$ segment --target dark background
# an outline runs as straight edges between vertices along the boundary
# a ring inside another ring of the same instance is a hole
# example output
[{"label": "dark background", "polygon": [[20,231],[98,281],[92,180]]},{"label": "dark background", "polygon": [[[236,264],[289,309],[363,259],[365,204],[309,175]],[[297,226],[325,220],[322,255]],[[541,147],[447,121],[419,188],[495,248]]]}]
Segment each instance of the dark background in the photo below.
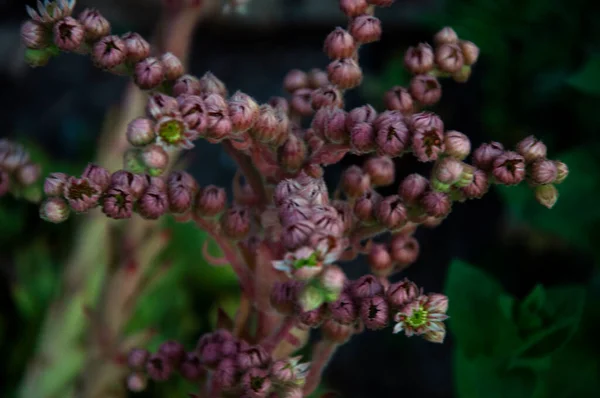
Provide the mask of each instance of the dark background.
[{"label": "dark background", "polygon": [[[561,199],[551,212],[539,205],[526,187],[492,191],[481,200],[457,205],[446,221],[437,229],[418,231],[422,256],[403,274],[430,291],[445,291],[449,266],[456,257],[490,274],[510,294],[521,300],[539,283],[546,288],[574,285],[586,290],[584,310],[572,341],[578,341],[588,356],[570,362],[570,368],[596,369],[600,348],[595,340],[585,337],[598,326],[599,283],[600,195],[599,140],[600,120],[600,13],[594,1],[524,0],[456,0],[398,1],[388,10],[377,10],[385,25],[382,41],[361,49],[361,64],[365,73],[365,85],[349,94],[348,108],[370,102],[381,110],[381,94],[391,86],[408,82],[400,61],[405,47],[428,40],[443,26],[452,25],[461,36],[481,46],[481,56],[468,83],[445,82],[442,103],[436,108],[448,128],[468,133],[474,147],[489,140],[502,141],[508,148],[532,133],[547,143],[549,157],[567,162],[572,172],[560,189]],[[88,58],[63,54],[44,68],[30,69],[22,62],[23,51],[19,44],[19,24],[25,19],[24,1],[0,0],[0,136],[28,143],[39,150],[55,171],[82,168],[94,155],[96,142],[107,108],[118,103],[126,81],[93,68]],[[190,72],[199,75],[211,70],[232,90],[241,89],[263,102],[273,95],[284,95],[280,84],[288,69],[322,67],[328,62],[321,50],[324,37],[336,26],[345,23],[335,1],[251,0],[247,16],[215,18],[202,23],[195,33]],[[41,318],[52,293],[69,241],[59,237],[74,231],[72,222],[60,226],[61,234],[37,218],[37,206],[2,197],[0,201],[0,303],[3,309],[0,321],[1,356],[0,372],[7,380],[0,389],[0,396],[12,394],[34,345]],[[455,385],[482,375],[455,368],[457,346],[451,322],[449,334],[443,346],[393,335],[388,331],[358,335],[337,352],[325,375],[325,384],[345,397],[397,397],[530,396],[522,385],[504,394],[487,385],[490,395],[459,393]],[[117,32],[136,31],[148,35],[159,13],[157,5],[139,0],[105,1],[79,1],[81,7],[93,5],[110,17]],[[210,183],[227,186],[235,168],[217,146],[201,142],[194,150],[190,170],[203,186]],[[225,293],[202,293],[187,280],[170,287],[183,292],[186,304],[176,307],[183,318],[207,319],[213,300]],[[45,291],[33,294],[36,305],[32,315],[24,316],[13,287],[28,282],[22,261],[29,267],[49,267]],[[155,319],[154,327],[165,326],[164,338],[178,337],[191,344],[208,325],[206,321],[194,321],[183,330],[177,330],[172,312],[167,320]],[[586,391],[546,392],[541,396],[588,397],[600,392],[588,379],[576,383]],[[22,258],[38,241],[46,242],[41,261]],[[399,177],[422,167],[405,158],[397,162]],[[178,391],[174,384],[161,389],[151,386],[147,395]],[[368,270],[363,263],[349,265],[349,275],[357,275]],[[329,167],[326,177],[333,184],[342,167]],[[473,315],[493,329],[495,324],[484,313]],[[477,287],[465,280],[464,290],[477,292]],[[502,373],[496,377],[502,385],[510,382]],[[351,157],[343,160],[344,165],[361,161]],[[472,324],[473,334],[481,325]]]}]

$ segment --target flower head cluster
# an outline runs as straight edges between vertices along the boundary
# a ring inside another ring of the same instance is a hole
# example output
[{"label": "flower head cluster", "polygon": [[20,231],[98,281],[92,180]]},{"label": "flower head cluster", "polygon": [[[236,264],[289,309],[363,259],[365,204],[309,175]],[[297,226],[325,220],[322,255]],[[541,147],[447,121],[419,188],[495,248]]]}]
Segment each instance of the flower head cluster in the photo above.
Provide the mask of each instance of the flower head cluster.
[{"label": "flower head cluster", "polygon": [[0,139],[0,198],[9,192],[18,195],[24,189],[32,185],[39,179],[41,171],[40,166],[32,162],[28,153],[22,145],[13,143],[5,139]]}]

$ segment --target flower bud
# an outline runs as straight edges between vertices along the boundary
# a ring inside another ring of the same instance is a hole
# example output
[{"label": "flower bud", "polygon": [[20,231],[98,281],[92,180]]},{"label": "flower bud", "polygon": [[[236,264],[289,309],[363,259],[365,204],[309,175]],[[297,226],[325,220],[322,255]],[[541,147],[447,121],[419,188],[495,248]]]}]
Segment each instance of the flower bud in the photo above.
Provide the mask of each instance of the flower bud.
[{"label": "flower bud", "polygon": [[426,213],[432,217],[441,218],[445,216],[450,212],[452,203],[449,196],[445,193],[436,191],[430,191],[425,193],[421,201],[421,205]]},{"label": "flower bud", "polygon": [[340,27],[338,27],[326,37],[324,45],[324,51],[330,59],[336,59],[351,58],[356,50],[354,39],[347,31]]},{"label": "flower bud", "polygon": [[422,162],[427,162],[436,160],[438,157],[445,149],[443,130],[435,128],[429,129],[420,129],[415,131],[412,138],[412,143],[413,151],[418,160]]},{"label": "flower bud", "polygon": [[351,18],[357,17],[366,13],[367,9],[369,5],[366,0],[340,0],[339,5],[341,11],[347,16]]},{"label": "flower bud", "polygon": [[484,171],[491,171],[495,159],[504,153],[504,149],[502,144],[497,142],[493,142],[489,143],[485,143],[480,146],[474,151],[473,156],[473,164],[478,168]]},{"label": "flower bud", "polygon": [[278,312],[283,315],[293,315],[299,291],[303,283],[295,280],[290,280],[288,281],[275,283],[271,291],[270,300],[271,306]]},{"label": "flower bud", "polygon": [[132,217],[134,197],[129,191],[122,187],[112,187],[104,194],[101,200],[102,204],[102,211],[107,217],[115,219],[126,219]]},{"label": "flower bud", "polygon": [[217,367],[212,376],[213,382],[217,385],[219,389],[226,391],[236,386],[236,381],[238,369],[237,364],[235,360],[228,358],[226,358],[219,362]]},{"label": "flower bud", "polygon": [[560,161],[554,161],[555,164],[557,168],[557,175],[556,179],[554,183],[559,184],[563,182],[567,177],[569,173],[569,171],[568,166],[564,163]]},{"label": "flower bud", "polygon": [[322,87],[326,86],[330,84],[326,72],[322,70],[317,68],[312,68],[308,73],[308,88],[315,90]]},{"label": "flower bud", "polygon": [[31,20],[27,20],[21,27],[21,37],[22,41],[27,48],[39,50],[47,48],[49,46],[50,42],[47,29],[41,24]]},{"label": "flower bud", "polygon": [[336,108],[322,108],[317,111],[317,115],[314,116],[317,120],[317,116],[321,116],[321,126],[315,126],[323,136],[326,139],[330,142],[337,143],[342,143],[347,141],[348,135],[346,128],[346,121],[347,115],[342,109]]},{"label": "flower bud", "polygon": [[104,168],[91,163],[89,163],[82,174],[82,178],[87,178],[91,181],[99,186],[102,191],[106,190],[109,186],[111,177],[109,172]]},{"label": "flower bud", "polygon": [[285,200],[298,192],[302,187],[296,180],[290,179],[285,179],[278,184],[274,192],[274,201],[277,206],[280,206]]},{"label": "flower bud", "polygon": [[357,199],[354,208],[354,213],[357,218],[361,221],[365,223],[372,223],[375,219],[375,211],[379,205],[381,198],[379,194],[374,191],[370,190]]},{"label": "flower bud", "polygon": [[135,348],[129,352],[127,361],[128,365],[131,370],[143,370],[146,364],[146,363],[150,356],[150,354],[147,350],[143,349],[139,349]]},{"label": "flower bud", "polygon": [[151,119],[143,118],[138,118],[131,121],[128,125],[126,134],[128,140],[131,145],[136,146],[144,146],[154,142],[156,136],[154,130],[154,124]]},{"label": "flower bud", "polygon": [[182,376],[188,381],[197,382],[205,375],[206,371],[203,366],[197,354],[193,352],[187,352],[180,366],[179,371]]},{"label": "flower bud", "polygon": [[395,86],[386,92],[383,99],[385,106],[388,110],[396,110],[400,111],[403,115],[409,115],[413,113],[414,109],[414,104],[413,99],[411,95],[406,88],[399,86]]},{"label": "flower bud", "polygon": [[375,17],[367,15],[361,15],[352,20],[350,24],[349,30],[351,34],[358,43],[369,43],[374,42],[379,40],[382,32],[381,23],[379,19]]},{"label": "flower bud", "polygon": [[361,299],[373,297],[382,294],[384,290],[382,284],[372,275],[364,275],[353,282],[350,288],[351,293],[354,299]]},{"label": "flower bud", "polygon": [[290,102],[290,106],[292,111],[302,116],[308,116],[312,115],[313,111],[312,104],[312,94],[313,90],[308,88],[302,88],[295,90],[292,94],[292,98]]},{"label": "flower bud", "polygon": [[78,213],[84,213],[96,206],[97,206],[101,193],[101,188],[95,183],[87,178],[81,178],[69,177],[66,182],[63,189],[63,195],[68,202],[71,209]]},{"label": "flower bud", "polygon": [[[40,206],[39,214],[42,219],[48,222],[55,223],[59,223],[63,222],[67,220],[70,212],[69,207],[64,199],[57,197],[51,197],[44,200]],[[0,185],[2,182],[2,177],[0,174]]]},{"label": "flower bud", "polygon": [[404,280],[390,285],[386,293],[386,297],[389,304],[393,307],[399,309],[412,302],[418,298],[420,294],[420,290],[417,285],[405,278]]},{"label": "flower bud", "polygon": [[396,1],[394,0],[367,0],[369,4],[379,7],[389,7]]},{"label": "flower bud", "polygon": [[137,372],[129,374],[126,381],[127,388],[129,391],[136,392],[140,392],[144,391],[147,385],[147,378],[145,374]]},{"label": "flower bud", "polygon": [[286,142],[279,149],[278,156],[280,165],[286,170],[291,172],[296,171],[302,167],[307,155],[306,144],[294,134],[290,134]]},{"label": "flower bud", "polygon": [[545,185],[540,185],[536,187],[535,192],[535,197],[538,202],[549,209],[553,207],[557,201],[559,196],[558,191],[553,184],[549,184]]},{"label": "flower bud", "polygon": [[178,78],[173,85],[172,91],[174,96],[177,97],[185,94],[190,95],[199,95],[201,90],[199,79],[191,75],[186,74]]},{"label": "flower bud", "polygon": [[133,196],[135,200],[139,199],[143,193],[150,184],[152,179],[156,181],[162,181],[162,180],[147,176],[132,173],[124,170],[120,170],[112,174],[111,179],[111,188],[122,188],[130,192]]},{"label": "flower bud", "polygon": [[388,324],[389,318],[389,306],[383,297],[378,296],[362,299],[360,305],[360,316],[365,326],[366,327],[371,330],[377,330],[385,328]]},{"label": "flower bud", "polygon": [[92,59],[97,66],[103,69],[112,69],[123,63],[128,55],[128,48],[123,40],[117,36],[114,35],[110,36],[106,36],[101,39],[93,46],[92,53]]},{"label": "flower bud", "polygon": [[407,220],[407,211],[400,198],[398,195],[394,195],[384,198],[380,203],[376,210],[376,216],[380,223],[390,230],[394,230],[403,226]]},{"label": "flower bud", "polygon": [[153,93],[148,99],[146,106],[146,114],[151,117],[157,120],[164,116],[175,116],[179,111],[179,104],[175,98],[166,95],[161,93]]},{"label": "flower bud", "polygon": [[419,254],[419,250],[420,250],[418,241],[414,237],[410,236],[406,236],[399,234],[392,237],[390,244],[390,250],[392,259],[397,262],[402,266],[406,266],[415,262]]},{"label": "flower bud", "polygon": [[30,163],[26,163],[17,169],[15,173],[15,178],[18,183],[25,187],[31,185],[36,182],[39,178],[41,173],[41,169],[38,164]]},{"label": "flower bud", "polygon": [[155,354],[151,356],[146,365],[146,371],[149,376],[155,381],[164,381],[168,380],[171,375],[173,371],[173,366],[167,358],[159,354]]},{"label": "flower bud", "polygon": [[155,170],[159,173],[165,170],[168,165],[169,157],[166,151],[159,145],[154,144],[143,148],[140,157],[144,165],[151,170]]},{"label": "flower bud", "polygon": [[388,110],[379,114],[376,118],[373,123],[373,128],[376,130],[387,129],[391,125],[398,122],[405,122],[404,116],[398,111],[392,111]]},{"label": "flower bud", "polygon": [[313,223],[309,221],[299,221],[285,227],[282,233],[282,242],[285,248],[289,250],[293,250],[305,245],[311,235],[315,232],[315,227]]},{"label": "flower bud", "polygon": [[454,73],[460,70],[464,63],[464,59],[463,54],[460,47],[456,44],[443,44],[436,49],[435,54],[435,61],[438,66],[442,71],[450,73]]},{"label": "flower bud", "polygon": [[467,199],[480,198],[488,191],[489,187],[489,181],[487,173],[479,169],[475,169],[473,173],[473,177],[472,182],[468,185],[461,188],[461,191]]},{"label": "flower bud", "polygon": [[205,133],[208,123],[207,111],[204,102],[200,96],[194,95],[184,95],[177,98],[182,119],[189,129],[193,130],[193,132],[185,132],[192,140],[198,135]]},{"label": "flower bud", "polygon": [[259,346],[251,346],[244,350],[239,353],[237,357],[237,364],[240,370],[244,371],[251,368],[261,367],[268,363],[270,358],[269,354],[265,351],[263,347]]},{"label": "flower bud", "polygon": [[284,79],[284,89],[290,93],[294,93],[296,90],[303,89],[308,87],[308,75],[304,72],[297,69],[293,69],[287,73]]},{"label": "flower bud", "polygon": [[247,131],[252,127],[258,118],[260,110],[259,106],[253,98],[246,94],[239,92],[237,92],[229,102],[228,107],[233,130],[237,134]]},{"label": "flower bud", "polygon": [[161,355],[173,365],[178,366],[184,358],[185,354],[185,350],[182,344],[178,342],[173,340],[168,341],[164,342],[160,345],[158,350],[158,354]]},{"label": "flower bud", "polygon": [[347,114],[346,121],[346,127],[349,132],[355,125],[359,123],[365,123],[371,125],[375,121],[377,117],[377,113],[375,109],[370,105],[368,104],[363,106],[355,108]]},{"label": "flower bud", "polygon": [[441,99],[442,93],[441,85],[435,76],[421,74],[423,75],[415,75],[411,80],[409,88],[410,89],[410,93],[415,100],[426,106],[430,106],[436,104]]},{"label": "flower bud", "polygon": [[298,315],[298,319],[300,323],[298,326],[303,329],[318,328],[322,323],[325,317],[324,306],[322,306],[310,311],[303,311]]},{"label": "flower bud", "polygon": [[353,333],[354,329],[351,325],[345,324],[339,322],[334,319],[327,319],[321,327],[321,331],[325,340],[335,343],[339,344],[343,344],[349,340]]},{"label": "flower bud", "polygon": [[354,165],[343,171],[341,183],[342,189],[347,196],[351,198],[355,198],[363,195],[366,191],[370,189],[371,183],[369,175],[364,173],[360,167]]},{"label": "flower bud", "polygon": [[525,160],[522,156],[515,152],[507,151],[494,159],[492,173],[498,183],[510,186],[511,185],[515,185],[521,182],[525,177]]},{"label": "flower bud", "polygon": [[265,370],[257,368],[252,368],[247,371],[242,377],[241,381],[242,387],[245,393],[250,398],[263,398],[267,396],[271,388],[271,381],[269,378],[269,373]]},{"label": "flower bud", "polygon": [[197,183],[191,175],[185,172],[177,171],[179,172],[174,172],[169,175],[167,181],[167,193],[169,204],[169,208],[172,213],[182,214],[188,211],[192,206],[195,195],[198,189]]},{"label": "flower bud", "polygon": [[415,173],[407,176],[402,182],[399,187],[398,193],[404,202],[409,205],[413,205],[419,202],[429,186],[429,180],[417,173]]},{"label": "flower bud", "polygon": [[162,63],[157,58],[149,57],[137,63],[136,64],[134,70],[134,80],[137,86],[144,90],[149,90],[155,88],[160,85],[165,77],[165,71]]},{"label": "flower bud", "polygon": [[372,273],[377,276],[387,277],[392,271],[394,267],[391,255],[387,248],[385,244],[373,244],[369,253],[367,260],[370,267]]},{"label": "flower bud", "polygon": [[558,171],[555,162],[550,160],[544,159],[540,159],[532,163],[530,173],[530,182],[535,185],[541,185],[553,183],[557,179]]},{"label": "flower bud", "polygon": [[225,209],[227,197],[224,189],[213,185],[209,185],[201,189],[196,197],[195,210],[197,215],[203,217],[214,217],[221,213]]},{"label": "flower bud", "polygon": [[479,56],[480,50],[473,42],[461,40],[459,44],[461,50],[463,55],[465,65],[472,65],[477,62]]},{"label": "flower bud", "polygon": [[244,207],[235,206],[224,213],[221,222],[223,232],[229,239],[236,240],[244,239],[248,234],[250,230],[250,217],[249,210]]},{"label": "flower bud", "polygon": [[395,179],[395,166],[392,160],[386,156],[380,156],[376,157],[372,157],[367,160],[363,166],[364,172],[369,175],[372,185],[377,186],[387,186],[392,184]]},{"label": "flower bud", "polygon": [[150,185],[137,203],[137,212],[145,219],[150,220],[154,220],[159,218],[167,212],[168,208],[168,198],[166,192],[154,185]]},{"label": "flower bud", "polygon": [[217,94],[223,97],[227,97],[227,90],[225,84],[213,74],[211,72],[207,72],[199,79],[201,93],[206,94]]},{"label": "flower bud", "polygon": [[52,173],[45,179],[44,186],[44,193],[48,196],[62,196],[65,183],[68,177],[65,173]]},{"label": "flower bud", "polygon": [[547,154],[547,149],[545,144],[541,141],[531,135],[522,140],[517,144],[516,151],[518,153],[525,159],[526,163],[530,163],[538,159],[545,158]]},{"label": "flower bud", "polygon": [[337,212],[338,218],[341,222],[343,226],[343,232],[346,233],[350,231],[353,227],[355,221],[353,215],[353,210],[349,202],[337,200],[332,202],[333,206]]},{"label": "flower bud", "polygon": [[256,140],[262,143],[270,143],[275,139],[278,128],[278,121],[274,109],[269,105],[265,104],[260,107],[256,121],[250,132],[251,136]]},{"label": "flower bud", "polygon": [[456,159],[452,157],[446,157],[442,159],[437,161],[434,167],[433,172],[433,178],[443,184],[452,185],[459,181],[463,172],[463,163]]},{"label": "flower bud", "polygon": [[174,81],[184,75],[184,68],[182,63],[180,59],[173,54],[169,52],[162,54],[159,62],[162,64],[164,72],[164,76],[166,80]]},{"label": "flower bud", "polygon": [[93,9],[85,9],[78,17],[79,22],[81,23],[85,30],[85,36],[88,41],[95,41],[109,34],[111,29],[109,21],[97,10]]},{"label": "flower bud", "polygon": [[82,25],[78,21],[71,17],[66,17],[56,23],[53,28],[54,42],[58,48],[64,51],[76,51],[81,45],[85,38],[85,31]]},{"label": "flower bud", "polygon": [[451,130],[453,131],[448,131],[444,134],[445,150],[445,154],[453,157],[459,160],[463,160],[469,155],[471,148],[471,144],[469,138],[464,134],[457,131]]},{"label": "flower bud", "polygon": [[146,58],[150,55],[150,44],[139,34],[134,32],[123,35],[122,40],[126,49],[127,58],[130,62],[135,63],[141,61]]},{"label": "flower bud", "polygon": [[321,287],[325,290],[326,294],[326,301],[332,302],[338,299],[345,285],[346,281],[346,275],[343,270],[339,267],[334,265],[329,265],[323,270],[319,276],[319,280]]},{"label": "flower bud", "polygon": [[454,44],[458,42],[458,36],[454,30],[450,27],[445,27],[437,33],[434,37],[434,42],[439,46],[445,44]]},{"label": "flower bud", "polygon": [[357,309],[352,299],[352,297],[345,293],[342,293],[337,300],[332,302],[328,303],[328,308],[331,315],[333,319],[340,323],[345,324],[352,324],[356,319],[358,315]]},{"label": "flower bud", "polygon": [[337,87],[331,85],[327,85],[316,89],[312,91],[311,96],[311,105],[314,110],[324,107],[336,107],[341,108],[344,106],[343,97]]},{"label": "flower bud", "polygon": [[415,47],[409,47],[406,51],[404,58],[404,64],[407,70],[413,74],[418,75],[425,74],[433,69],[434,65],[434,52],[430,45],[425,43],[421,43]]},{"label": "flower bud", "polygon": [[396,157],[401,156],[410,144],[410,133],[405,123],[401,120],[397,120],[386,124],[376,129],[376,141],[378,149],[378,153],[391,157]]}]

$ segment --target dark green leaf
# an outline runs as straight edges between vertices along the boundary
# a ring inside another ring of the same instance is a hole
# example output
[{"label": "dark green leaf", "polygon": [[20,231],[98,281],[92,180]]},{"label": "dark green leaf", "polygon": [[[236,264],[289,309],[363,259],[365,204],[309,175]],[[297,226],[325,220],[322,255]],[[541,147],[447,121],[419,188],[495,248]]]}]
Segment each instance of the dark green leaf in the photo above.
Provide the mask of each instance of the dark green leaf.
[{"label": "dark green leaf", "polygon": [[584,93],[591,95],[600,96],[600,54],[595,54],[587,61],[579,71],[567,79],[567,83],[572,87]]}]

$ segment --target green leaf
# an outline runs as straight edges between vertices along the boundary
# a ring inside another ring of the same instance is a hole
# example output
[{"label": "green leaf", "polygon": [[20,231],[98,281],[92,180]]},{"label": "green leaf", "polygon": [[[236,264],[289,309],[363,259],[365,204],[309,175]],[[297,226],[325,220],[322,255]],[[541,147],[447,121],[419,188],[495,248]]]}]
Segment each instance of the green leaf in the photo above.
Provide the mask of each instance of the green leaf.
[{"label": "green leaf", "polygon": [[500,305],[500,299],[504,294],[503,290],[499,283],[486,273],[460,260],[455,260],[451,263],[445,291],[449,298],[449,328],[456,338],[459,347],[469,356],[484,355],[507,355],[520,345],[517,329],[512,320],[506,316]]},{"label": "green leaf", "polygon": [[594,54],[583,66],[579,71],[567,79],[567,83],[572,87],[586,94],[597,96],[600,96],[600,54]]}]

